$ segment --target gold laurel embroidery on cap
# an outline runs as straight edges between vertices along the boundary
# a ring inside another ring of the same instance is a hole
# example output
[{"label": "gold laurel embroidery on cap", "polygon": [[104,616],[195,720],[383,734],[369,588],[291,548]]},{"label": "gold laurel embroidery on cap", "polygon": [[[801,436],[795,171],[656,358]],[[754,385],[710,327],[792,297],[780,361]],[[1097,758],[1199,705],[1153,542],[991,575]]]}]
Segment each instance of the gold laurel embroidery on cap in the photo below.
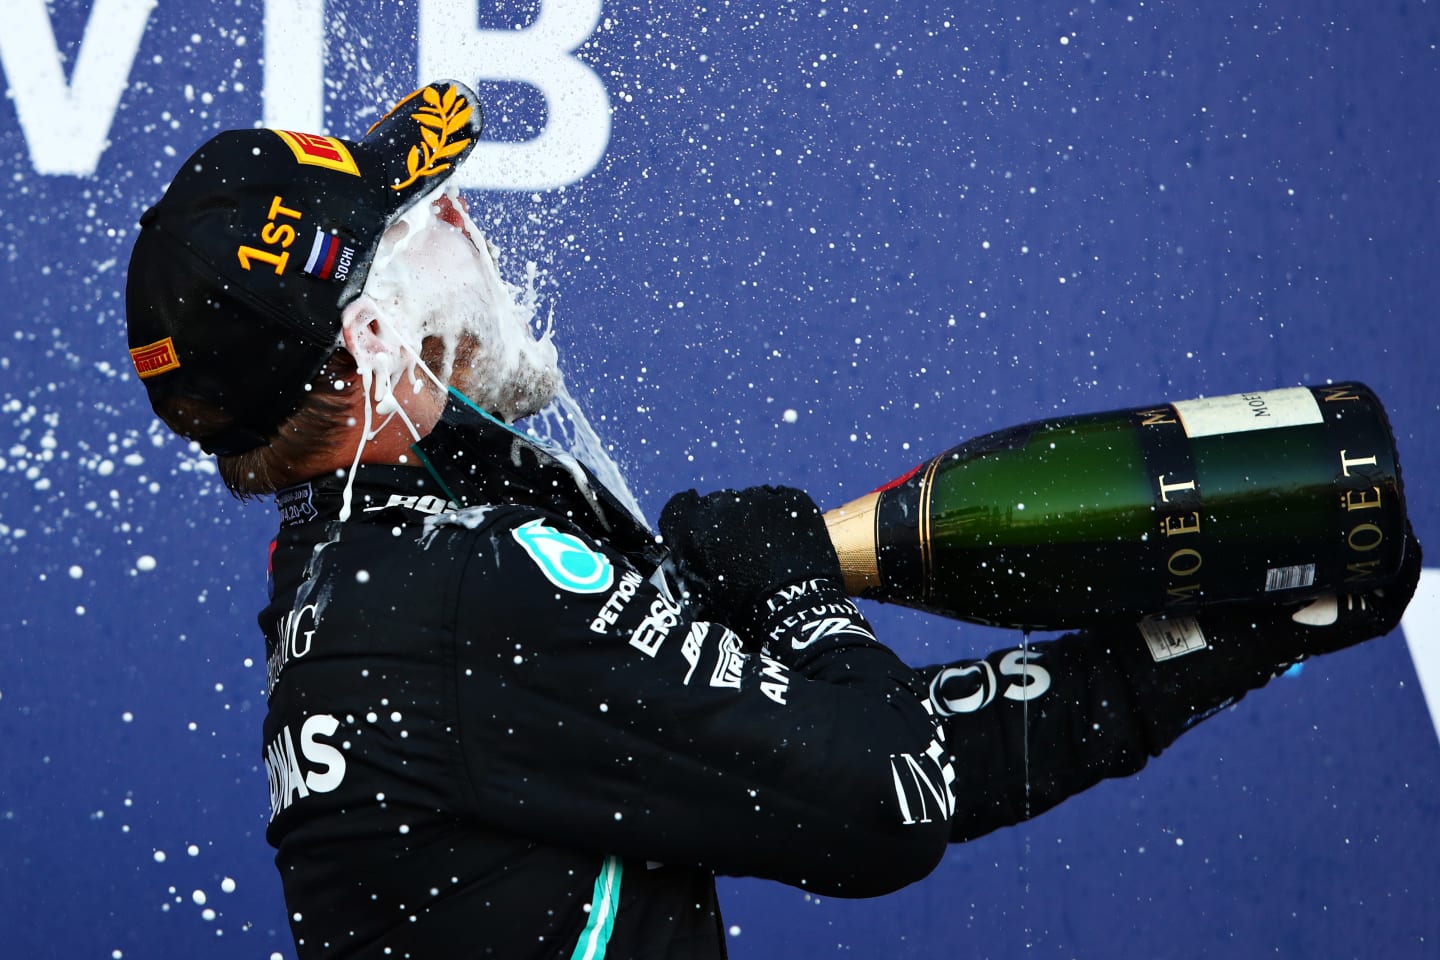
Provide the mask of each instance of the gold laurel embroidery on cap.
[{"label": "gold laurel embroidery on cap", "polygon": [[421,177],[430,177],[447,169],[452,165],[445,160],[462,152],[471,141],[469,137],[451,138],[466,128],[471,115],[471,108],[466,99],[457,95],[456,87],[452,86],[442,95],[430,86],[420,91],[426,103],[410,116],[420,124],[421,143],[410,148],[407,158],[408,179],[391,187],[397,191],[405,188]]}]

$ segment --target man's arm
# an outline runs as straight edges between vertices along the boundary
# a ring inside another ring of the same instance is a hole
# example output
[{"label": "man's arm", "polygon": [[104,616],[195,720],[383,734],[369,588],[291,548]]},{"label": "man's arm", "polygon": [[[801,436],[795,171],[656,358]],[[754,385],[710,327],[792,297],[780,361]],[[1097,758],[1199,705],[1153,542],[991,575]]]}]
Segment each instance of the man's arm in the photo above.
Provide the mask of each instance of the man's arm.
[{"label": "man's arm", "polygon": [[952,841],[963,841],[1034,816],[1102,780],[1134,774],[1188,730],[1302,660],[1388,634],[1397,626],[1418,582],[1422,559],[1419,542],[1408,532],[1403,568],[1396,582],[1380,591],[1320,600],[1301,608],[1258,603],[1212,608],[1190,617],[1089,630],[972,660],[922,668],[936,713],[944,717],[952,760],[964,780],[984,784],[973,802],[960,804],[953,822]]},{"label": "man's arm", "polygon": [[[932,666],[919,671],[934,712],[944,720],[949,757],[960,784],[952,824],[952,841],[962,841],[1038,814],[1104,779],[1132,775],[1185,731],[1303,659],[1385,635],[1395,628],[1417,585],[1422,562],[1420,545],[1408,527],[1402,569],[1392,585],[1369,593],[1318,601],[1300,609],[1262,602],[1210,608],[1193,617],[1113,624],[977,659]],[[763,517],[748,514],[766,501],[765,488],[700,498],[684,493],[672,500],[661,523],[676,509],[686,520],[672,537],[700,571],[699,588],[707,602],[756,643],[774,641],[753,611],[760,610],[751,567],[806,562],[823,567],[825,555],[834,558],[827,539],[813,534],[805,544],[784,546],[764,563],[755,559],[776,552],[763,531]],[[838,568],[828,575],[839,583]]]}]

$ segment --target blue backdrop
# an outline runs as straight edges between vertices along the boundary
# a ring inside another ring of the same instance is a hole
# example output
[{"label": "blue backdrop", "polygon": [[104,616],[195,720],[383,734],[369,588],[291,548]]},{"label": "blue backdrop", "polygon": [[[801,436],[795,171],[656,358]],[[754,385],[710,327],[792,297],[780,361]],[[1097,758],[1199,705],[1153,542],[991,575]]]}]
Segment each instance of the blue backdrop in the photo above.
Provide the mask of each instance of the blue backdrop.
[{"label": "blue backdrop", "polygon": [[[1393,414],[1418,534],[1440,553],[1436,300],[1440,300],[1440,13],[1434,2],[1042,0],[1015,3],[703,2],[296,0],[0,0],[0,190],[0,575],[9,598],[0,609],[0,954],[8,958],[293,957],[277,880],[263,839],[268,795],[260,754],[265,658],[253,617],[263,600],[271,508],[231,501],[206,461],[155,425],[125,353],[122,287],[135,222],[183,157],[216,129],[270,123],[354,137],[422,75],[470,80],[486,99],[490,143],[464,171],[473,212],[505,249],[513,277],[535,262],[570,381],[652,518],[671,491],[783,480],[833,506],[969,436],[1042,416],[1353,377],[1374,386]],[[1440,592],[1429,574],[1403,633],[1307,665],[1189,735],[1135,779],[1105,784],[1035,821],[953,849],[928,881],[879,901],[840,902],[757,881],[721,881],[735,957],[1440,957],[1440,755],[1432,716],[1440,713]],[[880,634],[916,663],[986,652],[1018,636],[872,606]]]}]

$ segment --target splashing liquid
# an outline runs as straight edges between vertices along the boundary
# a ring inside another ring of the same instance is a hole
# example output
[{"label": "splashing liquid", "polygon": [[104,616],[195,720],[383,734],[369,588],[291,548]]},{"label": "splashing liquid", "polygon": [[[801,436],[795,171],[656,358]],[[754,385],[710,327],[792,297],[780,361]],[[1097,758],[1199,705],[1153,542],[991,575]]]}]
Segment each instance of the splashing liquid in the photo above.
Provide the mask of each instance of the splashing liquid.
[{"label": "splashing liquid", "polygon": [[597,478],[636,519],[649,528],[639,504],[622,473],[579,405],[562,381],[554,400],[529,421],[527,433],[541,442],[564,449],[591,470]]},{"label": "splashing liquid", "polygon": [[[363,463],[366,445],[397,417],[416,441],[423,432],[410,415],[425,406],[420,395],[451,386],[507,424],[534,415],[528,435],[585,464],[638,520],[645,522],[637,501],[577,402],[565,388],[553,339],[553,315],[546,315],[544,329],[537,331],[536,264],[527,264],[524,287],[506,282],[499,269],[501,254],[480,231],[453,186],[437,190],[394,221],[383,236],[361,294],[343,313],[347,344],[355,358],[367,398],[363,437],[357,446],[353,466]],[[352,488],[347,482],[342,519],[349,516]],[[573,470],[583,490],[589,487],[578,469]]]},{"label": "splashing liquid", "polygon": [[[1022,934],[1024,947],[1027,951],[1033,947],[1031,931],[1026,910],[1029,901],[1030,885],[1031,834],[1028,823],[1031,817],[1031,786],[1029,748],[1029,728],[1028,705],[1031,698],[1027,695],[1022,701],[1022,760],[1024,783],[1024,805],[1023,850],[1020,867],[1023,883],[1023,893],[1020,908],[1022,920]],[[1028,684],[1030,680],[1030,632],[1027,628],[1022,635],[1022,670]]]}]

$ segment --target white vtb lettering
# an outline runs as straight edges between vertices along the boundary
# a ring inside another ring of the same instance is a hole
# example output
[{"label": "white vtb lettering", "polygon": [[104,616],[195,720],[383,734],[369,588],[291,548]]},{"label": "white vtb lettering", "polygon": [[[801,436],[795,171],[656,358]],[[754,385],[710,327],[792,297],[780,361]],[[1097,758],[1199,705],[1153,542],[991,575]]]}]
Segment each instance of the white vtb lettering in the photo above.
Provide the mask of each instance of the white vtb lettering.
[{"label": "white vtb lettering", "polygon": [[[572,54],[593,33],[601,15],[601,0],[539,0],[533,22],[520,30],[475,29],[479,0],[419,0],[418,61],[420,75],[426,81],[449,76],[468,82],[487,80],[527,84],[540,92],[546,102],[547,122],[537,138],[518,142],[481,142],[474,150],[475,158],[455,175],[459,186],[480,189],[541,190],[575,183],[595,168],[608,147],[611,126],[609,96],[600,77]],[[159,6],[152,0],[95,0],[68,82],[45,0],[8,0],[0,40],[0,60],[36,172],[43,174],[87,176],[96,172],[152,11]],[[323,0],[264,0],[264,126],[325,132],[326,5]]]}]

